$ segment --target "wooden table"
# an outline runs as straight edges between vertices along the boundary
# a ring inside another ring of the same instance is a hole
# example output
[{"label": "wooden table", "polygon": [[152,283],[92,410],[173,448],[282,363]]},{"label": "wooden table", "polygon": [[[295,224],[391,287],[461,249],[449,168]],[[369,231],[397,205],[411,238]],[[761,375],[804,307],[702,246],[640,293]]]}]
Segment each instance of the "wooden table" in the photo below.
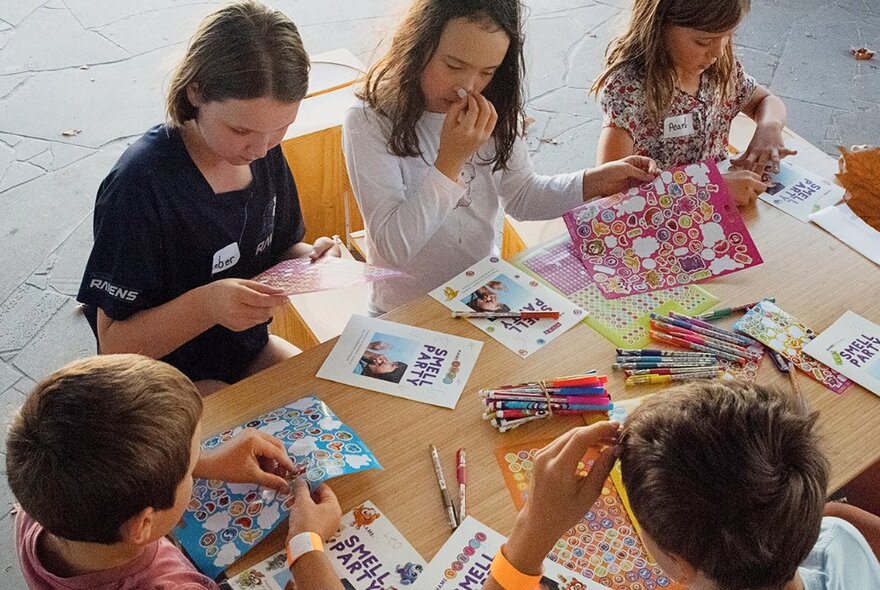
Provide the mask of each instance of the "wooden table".
[{"label": "wooden table", "polygon": [[[469,513],[505,535],[510,531],[516,513],[493,452],[495,448],[554,436],[582,423],[575,417],[534,423],[501,435],[481,419],[481,405],[475,392],[480,388],[563,375],[594,368],[609,375],[609,389],[614,399],[633,397],[654,391],[653,387],[624,388],[622,377],[609,371],[615,354],[613,345],[582,323],[527,359],[522,359],[468,323],[451,319],[449,311],[437,301],[424,297],[386,315],[387,319],[485,341],[479,361],[455,410],[448,410],[321,380],[313,377],[336,340],[320,345],[292,359],[206,398],[202,430],[206,437],[313,392],[361,435],[386,469],[337,478],[329,483],[339,497],[344,512],[368,498],[377,504],[420,553],[429,561],[449,535],[427,445],[438,445],[447,475],[454,477],[454,453],[460,446],[468,449],[469,477]],[[823,330],[848,309],[876,322],[880,321],[880,269],[814,225],[805,224],[760,201],[742,213],[764,260],[763,265],[711,281],[706,286],[725,303],[736,304],[774,295],[778,304],[816,330]],[[880,399],[855,384],[841,397],[800,373],[800,382],[812,408],[819,411],[824,444],[832,465],[831,490],[835,490],[880,458]],[[282,526],[229,570],[234,573],[281,548],[286,527]],[[760,369],[758,383],[790,387],[767,358]],[[822,173],[831,169],[825,155]]]}]

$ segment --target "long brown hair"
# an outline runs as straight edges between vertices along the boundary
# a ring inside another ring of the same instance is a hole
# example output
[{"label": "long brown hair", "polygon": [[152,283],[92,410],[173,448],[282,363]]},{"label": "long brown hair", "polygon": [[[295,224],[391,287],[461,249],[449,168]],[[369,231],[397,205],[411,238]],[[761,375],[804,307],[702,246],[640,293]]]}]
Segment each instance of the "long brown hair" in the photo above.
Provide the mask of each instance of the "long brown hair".
[{"label": "long brown hair", "polygon": [[[665,43],[665,29],[670,26],[679,26],[712,33],[726,31],[735,27],[750,10],[750,0],[635,0],[629,23],[624,33],[612,41],[607,48],[605,68],[590,90],[597,95],[611,74],[625,66],[635,66],[641,71],[646,107],[649,114],[657,119],[661,119],[671,105],[676,83],[674,68]],[[734,91],[734,59],[732,38],[725,49],[723,56],[705,72],[710,81],[720,86],[724,98],[730,97]]]},{"label": "long brown hair", "polygon": [[511,40],[506,55],[483,93],[496,109],[498,120],[493,132],[496,148],[495,156],[486,163],[493,163],[493,170],[505,169],[524,118],[522,85],[525,69],[523,54],[522,7],[520,0],[416,0],[410,7],[406,16],[393,37],[390,51],[371,67],[357,96],[390,121],[388,148],[390,152],[400,157],[422,156],[415,128],[424,110],[424,98],[421,88],[421,74],[436,50],[447,23],[455,18],[463,18],[473,22],[485,23],[503,30]]},{"label": "long brown hair", "polygon": [[198,110],[187,98],[187,87],[193,85],[202,100],[209,102],[230,99],[244,100],[269,96],[279,101],[290,103],[302,100],[307,93],[310,62],[295,24],[284,14],[253,0],[244,0],[223,7],[203,19],[191,40],[184,57],[173,73],[166,99],[166,107],[169,124],[179,127],[188,120],[195,118]]}]

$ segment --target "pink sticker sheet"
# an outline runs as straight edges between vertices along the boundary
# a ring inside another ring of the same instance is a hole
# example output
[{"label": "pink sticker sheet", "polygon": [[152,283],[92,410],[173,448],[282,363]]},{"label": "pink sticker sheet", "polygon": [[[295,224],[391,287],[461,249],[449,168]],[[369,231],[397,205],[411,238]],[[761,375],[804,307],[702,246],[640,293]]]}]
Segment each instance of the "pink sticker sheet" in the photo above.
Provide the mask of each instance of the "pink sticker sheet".
[{"label": "pink sticker sheet", "polygon": [[604,296],[609,299],[686,285],[736,272],[763,263],[762,259],[713,161],[708,160],[665,171],[654,181],[612,196],[592,201],[567,213],[563,217],[575,246],[575,251],[590,276]]},{"label": "pink sticker sheet", "polygon": [[312,263],[309,259],[298,259],[284,260],[253,278],[253,280],[269,286],[285,290],[286,295],[290,295],[350,287],[358,284],[409,276],[399,271],[370,265],[355,260],[333,257],[327,257]]},{"label": "pink sticker sheet", "polygon": [[783,310],[771,301],[763,300],[750,309],[746,314],[733,325],[734,329],[755,339],[781,354],[798,368],[817,381],[838,394],[842,393],[851,383],[847,378],[817,360],[811,358],[803,352],[803,348],[816,337],[817,333],[807,327],[796,318]]}]

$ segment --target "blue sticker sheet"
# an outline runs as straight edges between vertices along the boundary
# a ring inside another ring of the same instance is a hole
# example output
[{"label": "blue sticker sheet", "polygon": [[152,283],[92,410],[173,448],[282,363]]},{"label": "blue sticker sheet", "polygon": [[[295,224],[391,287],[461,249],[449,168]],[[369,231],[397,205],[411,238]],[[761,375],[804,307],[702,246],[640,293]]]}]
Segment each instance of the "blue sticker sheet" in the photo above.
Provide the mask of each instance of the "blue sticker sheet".
[{"label": "blue sticker sheet", "polygon": [[[294,497],[254,484],[232,484],[216,480],[195,479],[191,501],[178,526],[173,533],[201,572],[214,578],[248,551],[287,518]],[[369,448],[352,429],[340,421],[325,403],[313,396],[307,396],[279,408],[235,428],[208,439],[202,443],[202,449],[212,449],[231,439],[246,428],[255,428],[283,441],[292,460],[304,469],[304,476],[312,487],[334,477],[381,467]]]}]

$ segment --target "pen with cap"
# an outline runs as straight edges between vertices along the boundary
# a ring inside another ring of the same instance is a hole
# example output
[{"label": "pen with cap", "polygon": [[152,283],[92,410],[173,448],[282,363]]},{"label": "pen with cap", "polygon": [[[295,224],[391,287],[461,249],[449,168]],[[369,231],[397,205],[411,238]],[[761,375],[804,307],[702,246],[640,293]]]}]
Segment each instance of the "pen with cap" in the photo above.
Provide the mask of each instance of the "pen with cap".
[{"label": "pen with cap", "polygon": [[457,451],[457,480],[459,484],[459,520],[461,521],[466,518],[466,498],[467,476],[466,453],[466,449],[462,448]]},{"label": "pen with cap", "polygon": [[548,310],[542,311],[519,311],[499,312],[483,311],[485,312],[467,311],[452,311],[452,318],[479,319],[559,319],[560,315],[560,311]]},{"label": "pen with cap", "polygon": [[431,456],[441,495],[442,500],[445,508],[449,525],[454,531],[458,526],[458,521],[452,501],[447,488],[445,479],[436,446],[431,443],[430,448]]}]

